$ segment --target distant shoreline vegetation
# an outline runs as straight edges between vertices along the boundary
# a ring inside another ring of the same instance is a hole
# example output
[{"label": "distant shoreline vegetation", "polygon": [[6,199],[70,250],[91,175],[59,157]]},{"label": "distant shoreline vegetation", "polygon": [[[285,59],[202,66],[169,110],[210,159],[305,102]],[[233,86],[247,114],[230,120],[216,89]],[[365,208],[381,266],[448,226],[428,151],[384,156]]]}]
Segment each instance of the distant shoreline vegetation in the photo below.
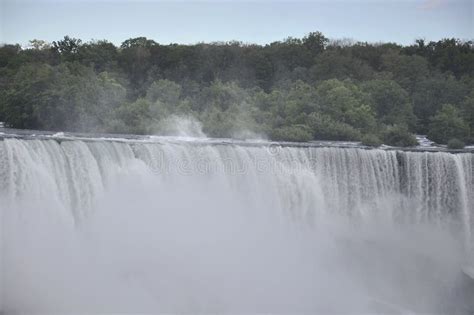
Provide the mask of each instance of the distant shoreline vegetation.
[{"label": "distant shoreline vegetation", "polygon": [[412,146],[416,144],[414,133],[426,134],[435,142],[458,148],[474,142],[474,46],[472,41],[445,39],[435,42],[415,41],[412,46],[402,46],[392,43],[373,44],[340,40],[331,41],[319,32],[314,32],[301,39],[290,38],[263,46],[233,42],[187,45],[162,45],[143,37],[126,40],[119,48],[106,40],[87,42],[68,37],[51,44],[33,39],[29,48],[23,49],[18,45],[0,46],[0,121],[13,128],[89,132],[152,134],[161,132],[169,122],[168,117],[181,116],[192,117],[201,122],[204,133],[212,137],[242,137],[248,135],[264,135],[272,140],[296,141],[325,140],[361,141],[367,145],[377,146],[382,143],[398,146]]}]

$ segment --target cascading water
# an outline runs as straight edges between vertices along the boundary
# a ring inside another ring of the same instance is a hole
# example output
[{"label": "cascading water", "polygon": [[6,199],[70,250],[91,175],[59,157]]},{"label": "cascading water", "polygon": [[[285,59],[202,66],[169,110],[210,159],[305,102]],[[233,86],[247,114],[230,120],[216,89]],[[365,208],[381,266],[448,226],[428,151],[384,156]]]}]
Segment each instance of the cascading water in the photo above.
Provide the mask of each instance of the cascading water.
[{"label": "cascading water", "polygon": [[473,263],[474,189],[474,153],[416,152],[325,147],[283,147],[275,144],[247,145],[169,141],[88,140],[4,139],[0,144],[1,281],[0,308],[7,312],[214,312],[326,313],[343,312],[430,312],[467,313],[472,305],[461,268]]}]

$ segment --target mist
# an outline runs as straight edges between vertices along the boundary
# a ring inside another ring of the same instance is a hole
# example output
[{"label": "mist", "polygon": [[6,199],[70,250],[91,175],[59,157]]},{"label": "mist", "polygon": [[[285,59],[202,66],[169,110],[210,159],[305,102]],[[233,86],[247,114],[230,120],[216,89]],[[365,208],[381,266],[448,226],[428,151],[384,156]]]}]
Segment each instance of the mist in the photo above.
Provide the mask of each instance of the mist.
[{"label": "mist", "polygon": [[203,138],[207,137],[202,129],[202,123],[192,116],[174,115],[170,115],[162,120],[159,125],[157,135],[164,136],[171,136],[185,138]]},{"label": "mist", "polygon": [[[461,270],[468,258],[458,219],[442,212],[439,220],[410,220],[408,214],[424,210],[417,201],[391,189],[390,171],[383,171],[390,165],[391,153],[375,150],[316,149],[313,153],[317,159],[310,163],[304,149],[270,147],[196,146],[190,143],[132,144],[103,141],[86,143],[79,141],[33,141],[3,140],[0,151],[23,157],[20,164],[12,164],[0,154],[1,170],[9,168],[16,177],[3,180],[2,225],[2,308],[5,313],[106,313],[110,312],[229,313],[465,313],[470,302]],[[361,170],[368,165],[381,164],[374,168],[375,177],[354,177],[354,187],[367,187],[373,197],[350,202],[351,198],[361,193],[344,186],[344,180],[326,177],[324,170],[337,173],[341,178],[352,171],[325,164],[343,155],[361,161]],[[432,216],[449,203],[456,206],[457,196],[452,194],[426,209]],[[453,155],[438,153],[429,157],[448,164]],[[449,190],[460,178],[440,178]],[[384,191],[371,189],[377,178],[383,178]],[[412,162],[422,158],[423,154],[409,155]]]},{"label": "mist", "polygon": [[182,187],[178,190],[167,188],[158,193],[148,185],[147,192],[133,192],[133,179],[129,184],[118,187],[106,195],[99,207],[100,213],[92,216],[85,225],[72,230],[51,222],[24,222],[13,224],[8,219],[6,238],[5,310],[59,312],[220,312],[263,312],[282,313],[305,312],[370,312],[394,309],[403,310],[401,306],[387,306],[393,303],[422,312],[447,311],[456,307],[456,298],[445,294],[456,288],[462,261],[461,252],[451,235],[428,226],[417,229],[408,226],[374,225],[354,226],[342,220],[331,220],[316,228],[299,227],[283,224],[276,216],[258,215],[259,211],[269,214],[272,209],[249,208],[230,194],[213,187],[213,193],[204,192],[210,188]]}]

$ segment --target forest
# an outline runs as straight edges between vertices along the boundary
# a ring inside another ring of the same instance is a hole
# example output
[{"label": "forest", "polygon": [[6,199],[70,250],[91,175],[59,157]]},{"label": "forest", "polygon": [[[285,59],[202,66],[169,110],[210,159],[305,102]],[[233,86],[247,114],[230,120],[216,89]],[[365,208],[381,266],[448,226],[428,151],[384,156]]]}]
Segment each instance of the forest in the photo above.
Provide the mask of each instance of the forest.
[{"label": "forest", "polygon": [[282,141],[340,140],[359,141],[367,145],[411,146],[417,144],[413,134],[425,134],[433,141],[455,148],[474,143],[474,43],[453,38],[427,42],[420,38],[408,46],[391,43],[377,43],[357,42],[349,39],[331,40],[319,32],[312,32],[301,38],[290,38],[264,45],[249,44],[236,41],[192,44],[160,44],[144,37],[127,39],[119,47],[105,40],[85,41],[67,36],[51,43],[34,39],[28,47],[6,44],[0,47],[0,119],[7,127],[42,130],[145,134],[159,134],[163,132],[168,118],[174,116],[191,117],[201,122],[207,136],[242,138],[253,136]]}]

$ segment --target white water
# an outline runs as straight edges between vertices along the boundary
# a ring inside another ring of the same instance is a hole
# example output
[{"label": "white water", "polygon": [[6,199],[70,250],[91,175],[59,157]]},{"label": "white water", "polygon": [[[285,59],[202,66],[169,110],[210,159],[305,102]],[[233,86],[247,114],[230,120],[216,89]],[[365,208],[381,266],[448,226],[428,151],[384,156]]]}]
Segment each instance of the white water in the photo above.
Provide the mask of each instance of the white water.
[{"label": "white water", "polygon": [[177,142],[147,143],[143,142],[28,140],[4,139],[0,144],[1,284],[0,307],[4,312],[85,313],[123,312],[237,313],[384,313],[388,312],[467,313],[471,301],[462,278],[461,268],[472,263],[474,212],[474,154],[425,153],[333,148],[296,148],[273,146],[249,146]]}]

